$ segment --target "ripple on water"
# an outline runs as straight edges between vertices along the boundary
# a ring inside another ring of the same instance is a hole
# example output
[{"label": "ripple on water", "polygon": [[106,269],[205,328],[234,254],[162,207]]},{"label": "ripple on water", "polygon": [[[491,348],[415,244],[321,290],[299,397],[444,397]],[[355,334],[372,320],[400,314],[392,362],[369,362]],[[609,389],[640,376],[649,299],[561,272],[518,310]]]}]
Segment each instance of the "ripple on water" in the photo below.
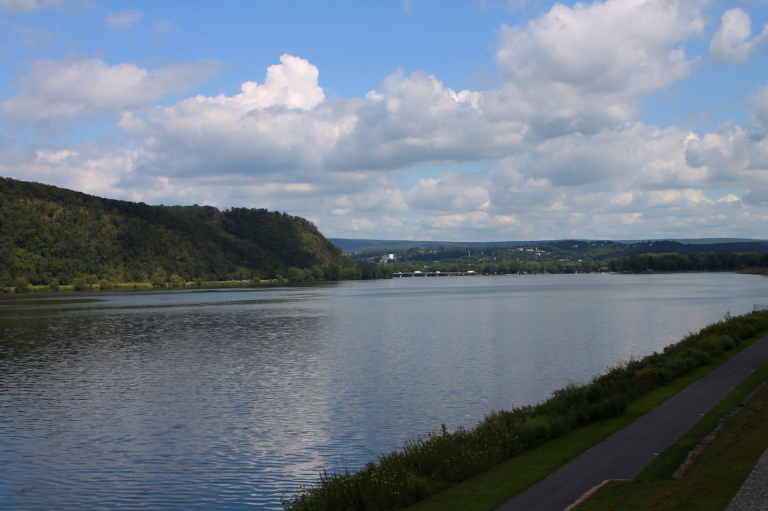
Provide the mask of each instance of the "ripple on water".
[{"label": "ripple on water", "polygon": [[0,297],[0,508],[51,509],[179,509],[282,508],[279,499],[300,485],[314,482],[320,468],[356,467],[445,422],[449,428],[474,425],[489,409],[537,402],[571,377],[582,380],[623,358],[656,350],[729,311],[735,315],[765,301],[763,279],[725,274],[684,276],[560,276],[525,278],[407,279],[292,289],[185,292],[63,294],[50,297]]}]

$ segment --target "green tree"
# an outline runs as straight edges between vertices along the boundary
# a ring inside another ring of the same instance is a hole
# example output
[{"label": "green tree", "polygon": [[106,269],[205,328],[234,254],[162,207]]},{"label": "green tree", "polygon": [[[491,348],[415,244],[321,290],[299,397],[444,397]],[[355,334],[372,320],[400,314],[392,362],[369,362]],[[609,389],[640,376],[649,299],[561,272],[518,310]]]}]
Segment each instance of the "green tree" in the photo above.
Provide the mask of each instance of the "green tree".
[{"label": "green tree", "polygon": [[16,277],[15,282],[15,289],[17,293],[25,293],[34,292],[35,288],[23,277]]},{"label": "green tree", "polygon": [[304,279],[304,273],[301,269],[294,267],[290,267],[288,270],[288,281],[294,283],[302,282]]},{"label": "green tree", "polygon": [[166,271],[162,267],[158,267],[155,272],[152,276],[151,281],[153,287],[166,287],[167,275]]},{"label": "green tree", "polygon": [[178,275],[177,274],[173,274],[170,278],[170,286],[173,287],[184,287],[185,285],[185,281]]}]

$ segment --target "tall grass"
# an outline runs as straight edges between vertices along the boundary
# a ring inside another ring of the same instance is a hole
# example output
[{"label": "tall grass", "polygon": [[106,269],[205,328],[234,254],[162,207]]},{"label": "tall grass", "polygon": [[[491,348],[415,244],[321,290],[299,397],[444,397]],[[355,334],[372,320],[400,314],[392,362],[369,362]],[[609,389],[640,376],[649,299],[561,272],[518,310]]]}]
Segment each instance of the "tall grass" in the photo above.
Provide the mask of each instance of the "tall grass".
[{"label": "tall grass", "polygon": [[699,366],[710,364],[738,346],[743,341],[768,328],[768,311],[755,314],[733,317],[727,313],[723,321],[712,324],[657,353],[620,363],[585,384],[570,382],[563,388],[555,391],[550,398],[534,406],[524,406],[490,413],[474,430],[460,428],[450,434],[444,424],[441,429],[407,441],[401,449],[379,457],[378,461],[356,472],[322,473],[315,486],[298,490],[291,500],[283,502],[285,509],[291,511],[379,511],[404,508],[474,476],[504,461],[574,429],[602,419],[622,415],[631,401]]}]

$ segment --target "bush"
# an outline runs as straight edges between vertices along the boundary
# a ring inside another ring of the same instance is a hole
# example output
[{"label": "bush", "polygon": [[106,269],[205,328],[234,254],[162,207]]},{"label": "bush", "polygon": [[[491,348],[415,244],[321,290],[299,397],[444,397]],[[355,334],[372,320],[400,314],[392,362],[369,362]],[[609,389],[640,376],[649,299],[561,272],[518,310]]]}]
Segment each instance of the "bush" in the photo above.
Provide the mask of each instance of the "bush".
[{"label": "bush", "polygon": [[164,288],[166,287],[167,278],[167,274],[163,268],[158,267],[154,274],[152,275],[151,282],[153,287]]},{"label": "bush", "polygon": [[17,277],[15,280],[15,293],[30,293],[35,291],[35,289],[25,278],[21,277]]}]

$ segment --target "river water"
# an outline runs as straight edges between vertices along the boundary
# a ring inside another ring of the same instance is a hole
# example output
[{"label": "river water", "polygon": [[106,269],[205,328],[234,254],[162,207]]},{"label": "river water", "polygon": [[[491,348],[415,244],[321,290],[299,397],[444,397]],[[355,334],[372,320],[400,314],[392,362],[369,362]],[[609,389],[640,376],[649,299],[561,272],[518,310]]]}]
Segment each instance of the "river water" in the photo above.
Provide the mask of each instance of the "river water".
[{"label": "river water", "polygon": [[384,281],[330,283],[298,288],[12,295],[0,297],[0,508],[27,509],[240,509],[281,509],[279,498],[290,496],[297,485],[315,482],[319,470],[355,469],[416,435],[441,427],[473,427],[489,410],[537,402],[570,380],[584,381],[623,359],[656,351],[728,313],[749,313],[755,303],[768,303],[768,281],[764,277],[721,273],[657,275],[568,275],[489,277],[407,278]]}]

